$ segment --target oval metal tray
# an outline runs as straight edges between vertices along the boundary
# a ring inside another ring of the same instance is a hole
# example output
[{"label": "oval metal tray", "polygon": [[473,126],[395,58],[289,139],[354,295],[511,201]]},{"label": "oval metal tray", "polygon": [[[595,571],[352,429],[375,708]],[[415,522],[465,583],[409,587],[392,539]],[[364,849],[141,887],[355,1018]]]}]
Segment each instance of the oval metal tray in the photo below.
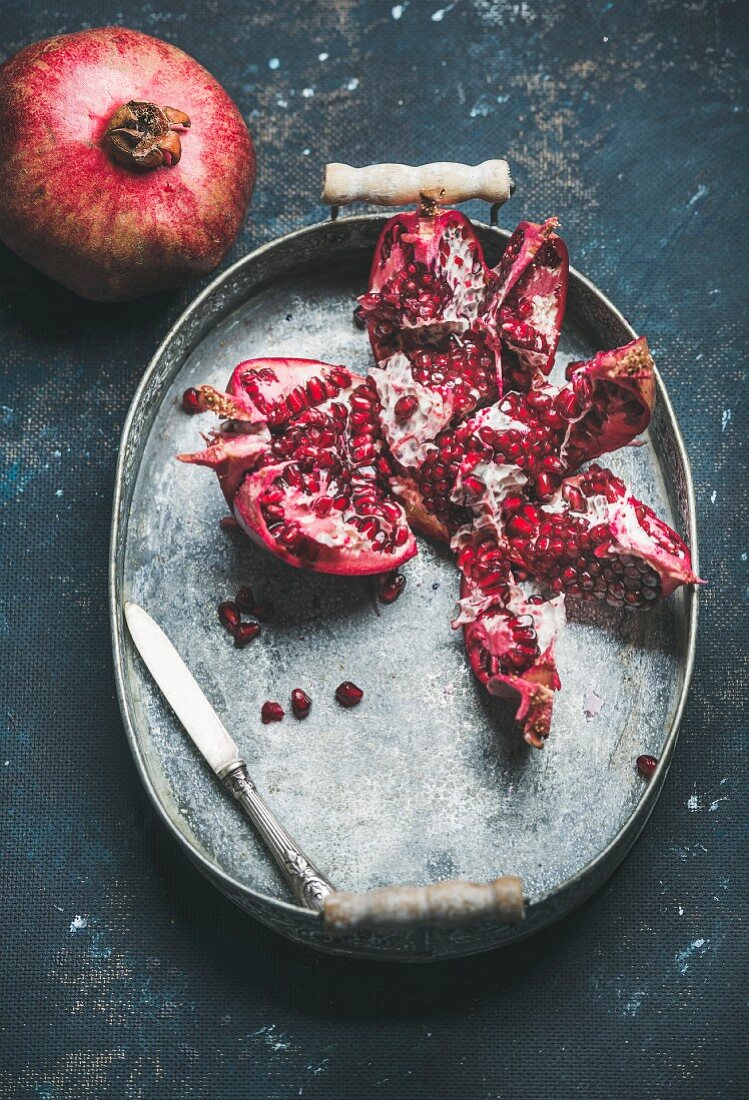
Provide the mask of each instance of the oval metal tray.
[{"label": "oval metal tray", "polygon": [[[124,724],[142,781],[162,819],[212,883],[255,917],[295,940],[338,953],[409,960],[442,958],[489,949],[535,931],[563,915],[599,887],[632,845],[654,805],[669,766],[692,669],[697,617],[696,592],[682,591],[647,615],[568,601],[569,623],[557,650],[563,689],[556,698],[552,735],[543,751],[528,750],[513,727],[509,712],[474,682],[459,633],[448,625],[457,593],[457,573],[449,555],[420,540],[420,555],[406,566],[407,588],[396,604],[378,609],[367,581],[302,573],[279,563],[246,539],[225,534],[217,524],[226,509],[213,476],[174,461],[175,453],[196,448],[209,419],[185,416],[178,406],[183,388],[204,381],[223,387],[235,363],[257,355],[293,355],[340,362],[365,372],[371,360],[367,337],[352,324],[354,297],[363,290],[383,216],[372,214],[312,226],[264,246],[234,265],[197,298],[169,333],[145,373],[124,427],[118,468],[111,544],[110,591],[115,671]],[[122,611],[125,599],[135,599],[156,617],[175,643],[240,746],[254,779],[289,829],[339,888],[361,890],[398,882],[421,884],[452,877],[486,881],[504,873],[521,875],[528,901],[526,921],[512,928],[487,922],[464,928],[365,933],[332,941],[317,916],[290,903],[285,886],[245,818],[214,780],[155,688],[126,635]],[[687,539],[696,562],[695,512],[688,460],[661,378],[647,444],[611,455],[610,466]],[[620,314],[584,277],[573,271],[558,365],[622,344],[636,335]],[[256,643],[238,652],[216,622],[216,605],[245,582],[277,605],[276,617]],[[286,699],[294,686],[305,687],[315,700],[310,718],[263,727],[258,717],[265,698]],[[348,677],[366,689],[364,705],[345,712],[333,702],[334,687]],[[489,262],[495,263],[509,236],[506,232],[477,225]],[[660,758],[659,769],[647,786],[635,773],[634,759],[645,751]],[[586,694],[591,688],[604,704],[597,718],[585,717]]]}]

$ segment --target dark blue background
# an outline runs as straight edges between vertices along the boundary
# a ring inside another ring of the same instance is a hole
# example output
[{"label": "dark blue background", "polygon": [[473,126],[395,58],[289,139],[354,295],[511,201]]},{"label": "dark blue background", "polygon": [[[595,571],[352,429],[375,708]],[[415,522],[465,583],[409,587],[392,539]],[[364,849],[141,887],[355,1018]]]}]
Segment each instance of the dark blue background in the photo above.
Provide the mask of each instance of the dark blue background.
[{"label": "dark blue background", "polygon": [[366,965],[323,957],[296,948],[246,918],[202,880],[159,824],[135,776],[115,700],[106,609],[107,530],[119,433],[132,393],[157,342],[196,289],[122,306],[84,304],[0,249],[2,613],[0,621],[3,746],[0,757],[3,815],[1,1097],[509,1097],[738,1096],[746,1064],[746,731],[747,503],[745,374],[748,231],[745,202],[747,15],[741,2],[572,0],[410,0],[397,18],[391,3],[217,0],[169,5],[70,2],[64,15],[53,5],[5,0],[0,11],[0,51],[5,57],[33,39],[122,19],[192,51],[226,86],[248,118],[257,144],[260,172],[252,213],[232,257],[323,214],[317,200],[324,161],[477,159],[507,154],[519,187],[502,223],[558,214],[575,264],[604,289],[651,342],[684,431],[695,474],[705,589],[696,673],[671,774],[646,832],[627,862],[595,899],[552,930],[510,951],[429,968]]}]

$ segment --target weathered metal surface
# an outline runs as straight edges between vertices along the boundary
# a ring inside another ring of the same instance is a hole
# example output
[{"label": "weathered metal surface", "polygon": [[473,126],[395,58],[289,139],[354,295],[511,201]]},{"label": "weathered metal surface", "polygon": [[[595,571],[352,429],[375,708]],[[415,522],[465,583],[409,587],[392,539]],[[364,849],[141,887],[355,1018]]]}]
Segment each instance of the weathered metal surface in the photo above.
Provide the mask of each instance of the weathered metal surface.
[{"label": "weathered metal surface", "polygon": [[[368,339],[351,322],[353,298],[363,287],[382,216],[345,218],[290,235],[244,259],[205,291],[174,327],[146,373],[123,434],[113,532],[111,574],[116,670],[125,721],[142,777],[169,826],[210,879],[253,915],[295,939],[337,952],[411,959],[439,958],[479,951],[516,938],[557,918],[600,885],[632,843],[654,803],[672,751],[691,668],[697,596],[684,591],[646,615],[569,602],[569,621],[557,657],[564,687],[556,699],[553,733],[542,753],[523,745],[502,705],[488,698],[469,672],[460,635],[449,628],[458,578],[450,556],[421,541],[419,556],[406,567],[407,589],[395,605],[378,609],[367,581],[306,574],[280,564],[244,538],[227,536],[217,525],[226,509],[213,476],[175,462],[175,453],[195,448],[207,421],[182,414],[178,399],[186,386],[206,381],[222,387],[236,362],[257,355],[302,355],[368,369]],[[486,922],[469,928],[357,934],[331,941],[317,918],[289,904],[284,883],[241,815],[217,786],[123,637],[122,600],[134,599],[152,613],[169,634],[236,739],[260,790],[321,868],[341,889],[364,890],[394,882],[424,884],[449,877],[487,881],[501,874],[521,875],[529,903],[525,925],[509,928]],[[661,383],[656,412],[644,447],[623,449],[609,465],[695,545],[694,516],[687,460]],[[631,338],[632,332],[608,302],[583,278],[574,274],[558,366]],[[215,606],[246,582],[278,609],[258,641],[239,653],[216,622]],[[292,687],[303,686],[315,699],[310,719],[265,727],[259,721],[264,698],[286,699]],[[335,685],[349,677],[365,688],[365,701],[355,712],[341,710],[332,699]],[[660,770],[647,788],[634,772],[634,759],[642,751],[662,758]],[[488,257],[495,260],[506,234],[483,227]],[[585,715],[586,693],[592,689],[604,705],[596,719]]]}]

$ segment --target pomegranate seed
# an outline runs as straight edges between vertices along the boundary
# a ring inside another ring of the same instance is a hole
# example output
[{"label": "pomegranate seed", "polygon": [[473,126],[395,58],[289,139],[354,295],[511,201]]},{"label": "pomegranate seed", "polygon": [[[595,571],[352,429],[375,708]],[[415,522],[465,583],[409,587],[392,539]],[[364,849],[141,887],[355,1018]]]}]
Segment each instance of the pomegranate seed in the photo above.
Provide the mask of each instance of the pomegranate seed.
[{"label": "pomegranate seed", "polygon": [[236,604],[232,601],[224,601],[218,605],[218,613],[219,619],[227,631],[233,634],[236,630],[240,623],[240,613]]},{"label": "pomegranate seed", "polygon": [[658,764],[658,760],[654,757],[650,755],[639,755],[636,761],[637,770],[642,777],[648,779],[652,776]]},{"label": "pomegranate seed", "polygon": [[545,472],[541,472],[536,479],[536,491],[540,497],[546,497],[551,495],[554,491],[554,484],[549,474]]},{"label": "pomegranate seed", "polygon": [[307,392],[310,399],[314,404],[318,404],[325,400],[327,395],[324,383],[318,377],[312,377],[307,384]]},{"label": "pomegranate seed", "polygon": [[239,525],[236,519],[232,516],[223,516],[219,522],[220,528],[225,531],[233,531],[238,529]]},{"label": "pomegranate seed", "polygon": [[338,702],[343,706],[349,708],[358,705],[363,697],[363,690],[350,681],[343,681],[337,688],[335,692],[335,696]]},{"label": "pomegranate seed", "polygon": [[382,604],[389,604],[395,602],[403,591],[406,585],[406,577],[396,571],[384,575],[380,578],[379,599]]},{"label": "pomegranate seed", "polygon": [[240,611],[250,614],[252,614],[255,603],[255,599],[251,587],[247,586],[242,586],[237,592],[235,596],[235,602]]},{"label": "pomegranate seed", "polygon": [[276,701],[265,701],[261,708],[261,719],[264,724],[281,721],[285,713],[280,703]]},{"label": "pomegranate seed", "polygon": [[259,634],[261,628],[259,624],[254,622],[240,622],[234,631],[234,643],[236,648],[243,648]]},{"label": "pomegranate seed", "polygon": [[338,366],[331,371],[330,377],[340,389],[346,389],[350,387],[352,383],[352,377],[349,371],[342,367]]},{"label": "pomegranate seed", "polygon": [[191,387],[184,391],[181,401],[183,410],[191,415],[204,411],[201,404],[198,389]]},{"label": "pomegranate seed", "polygon": [[302,689],[298,688],[292,690],[291,695],[292,710],[297,719],[303,719],[307,717],[310,712],[311,706],[311,699]]},{"label": "pomegranate seed", "polygon": [[394,411],[396,419],[401,422],[407,421],[413,414],[418,406],[418,401],[416,397],[412,395],[406,395],[398,399],[394,407]]}]

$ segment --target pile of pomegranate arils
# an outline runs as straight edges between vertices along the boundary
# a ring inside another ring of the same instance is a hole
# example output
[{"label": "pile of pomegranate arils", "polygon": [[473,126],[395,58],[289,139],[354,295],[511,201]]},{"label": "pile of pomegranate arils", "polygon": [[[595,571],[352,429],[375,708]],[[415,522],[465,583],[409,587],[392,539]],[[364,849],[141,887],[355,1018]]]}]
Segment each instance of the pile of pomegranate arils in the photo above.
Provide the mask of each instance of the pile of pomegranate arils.
[{"label": "pile of pomegranate arils", "polygon": [[653,363],[645,338],[567,367],[565,386],[548,384],[565,308],[569,263],[555,220],[518,224],[496,269],[488,268],[471,223],[463,214],[424,201],[418,211],[395,215],[385,225],[376,248],[368,290],[360,299],[356,319],[367,327],[377,365],[364,377],[346,368],[305,359],[255,359],[237,366],[224,393],[206,385],[197,389],[197,404],[223,418],[204,450],[179,458],[213,468],[237,523],[252,539],[294,567],[336,574],[387,574],[417,553],[414,531],[451,545],[461,577],[459,613],[453,624],[462,627],[471,668],[490,693],[517,702],[516,718],[528,743],[541,748],[550,730],[553,695],[561,686],[554,658],[555,638],[565,622],[564,599],[599,599],[616,608],[647,609],[682,585],[697,583],[685,542],[609,470],[592,461],[629,443],[648,426],[655,398]]}]

